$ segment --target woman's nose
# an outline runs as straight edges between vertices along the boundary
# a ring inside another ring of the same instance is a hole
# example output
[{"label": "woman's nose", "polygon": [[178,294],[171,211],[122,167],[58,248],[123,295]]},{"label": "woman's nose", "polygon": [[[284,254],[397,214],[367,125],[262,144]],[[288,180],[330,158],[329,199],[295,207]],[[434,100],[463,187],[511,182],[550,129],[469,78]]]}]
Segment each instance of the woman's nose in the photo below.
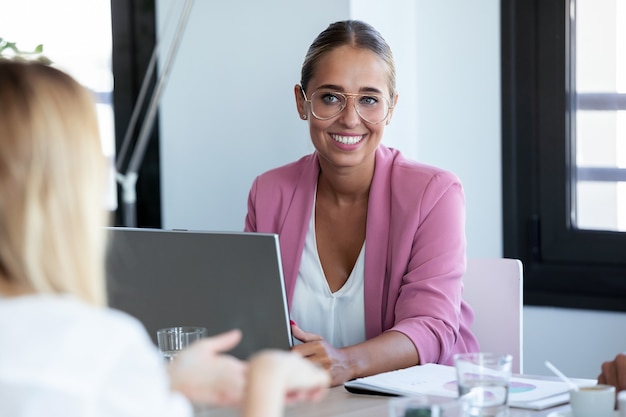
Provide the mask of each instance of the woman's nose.
[{"label": "woman's nose", "polygon": [[356,108],[356,97],[347,97],[346,105],[341,114],[341,118],[343,123],[347,126],[354,126],[361,122],[361,118]]}]

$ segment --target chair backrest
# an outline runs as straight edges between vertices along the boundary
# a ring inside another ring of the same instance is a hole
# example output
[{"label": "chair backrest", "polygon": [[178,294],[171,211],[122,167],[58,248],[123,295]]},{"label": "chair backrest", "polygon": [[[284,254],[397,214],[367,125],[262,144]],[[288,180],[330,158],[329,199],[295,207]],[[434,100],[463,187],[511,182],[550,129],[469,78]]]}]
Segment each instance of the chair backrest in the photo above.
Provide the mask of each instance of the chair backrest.
[{"label": "chair backrest", "polygon": [[473,309],[475,318],[471,329],[478,340],[481,351],[510,353],[513,357],[512,373],[523,373],[523,267],[521,261],[517,259],[499,258],[485,259],[468,259],[466,272],[463,279],[464,285],[464,299]]}]

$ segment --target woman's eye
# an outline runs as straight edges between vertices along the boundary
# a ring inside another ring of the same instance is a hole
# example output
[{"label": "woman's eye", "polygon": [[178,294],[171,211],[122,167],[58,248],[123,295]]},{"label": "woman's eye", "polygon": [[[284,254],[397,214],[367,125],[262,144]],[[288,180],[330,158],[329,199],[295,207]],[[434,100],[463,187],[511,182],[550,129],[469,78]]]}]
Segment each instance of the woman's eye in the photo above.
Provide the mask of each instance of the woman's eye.
[{"label": "woman's eye", "polygon": [[360,98],[360,104],[372,106],[377,104],[379,101],[378,97],[374,96],[364,96]]},{"label": "woman's eye", "polygon": [[334,94],[330,93],[327,93],[322,96],[322,98],[323,102],[327,104],[333,104],[341,102],[341,101],[340,97]]}]

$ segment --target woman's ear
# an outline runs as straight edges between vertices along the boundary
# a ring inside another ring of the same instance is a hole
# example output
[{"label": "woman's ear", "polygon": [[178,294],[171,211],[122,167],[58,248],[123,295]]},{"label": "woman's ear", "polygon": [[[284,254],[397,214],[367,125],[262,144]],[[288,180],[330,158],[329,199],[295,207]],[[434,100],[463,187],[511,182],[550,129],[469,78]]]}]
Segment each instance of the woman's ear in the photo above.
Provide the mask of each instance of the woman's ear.
[{"label": "woman's ear", "polygon": [[390,123],[392,118],[393,112],[397,104],[398,100],[398,95],[397,90],[394,94],[388,116],[387,115],[386,124],[389,125]]},{"label": "woman's ear", "polygon": [[297,109],[299,116],[302,120],[308,120],[308,114],[307,109],[306,102],[304,98],[302,87],[297,83],[294,87],[294,92],[296,103]]}]

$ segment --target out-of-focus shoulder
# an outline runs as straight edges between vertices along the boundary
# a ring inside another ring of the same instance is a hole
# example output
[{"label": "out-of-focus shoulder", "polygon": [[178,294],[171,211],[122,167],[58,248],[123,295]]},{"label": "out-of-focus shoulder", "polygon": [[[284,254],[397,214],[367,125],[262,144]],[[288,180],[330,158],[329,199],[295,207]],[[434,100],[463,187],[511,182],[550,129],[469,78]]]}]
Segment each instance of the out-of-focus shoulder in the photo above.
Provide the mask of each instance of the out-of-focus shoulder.
[{"label": "out-of-focus shoulder", "polygon": [[403,181],[426,184],[432,181],[441,184],[461,183],[459,177],[454,173],[445,169],[432,165],[420,162],[406,158],[399,150],[392,148],[388,148],[381,146],[381,152],[382,161],[386,161],[393,176],[401,177]]}]

